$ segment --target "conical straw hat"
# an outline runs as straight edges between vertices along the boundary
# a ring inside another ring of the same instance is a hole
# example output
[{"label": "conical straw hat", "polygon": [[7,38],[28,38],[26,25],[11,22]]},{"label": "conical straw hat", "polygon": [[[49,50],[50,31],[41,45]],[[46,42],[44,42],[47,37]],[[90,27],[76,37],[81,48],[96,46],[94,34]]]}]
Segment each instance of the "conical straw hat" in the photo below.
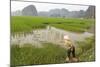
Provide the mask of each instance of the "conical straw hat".
[{"label": "conical straw hat", "polygon": [[64,35],[64,39],[66,40],[70,40],[69,36],[68,35]]}]

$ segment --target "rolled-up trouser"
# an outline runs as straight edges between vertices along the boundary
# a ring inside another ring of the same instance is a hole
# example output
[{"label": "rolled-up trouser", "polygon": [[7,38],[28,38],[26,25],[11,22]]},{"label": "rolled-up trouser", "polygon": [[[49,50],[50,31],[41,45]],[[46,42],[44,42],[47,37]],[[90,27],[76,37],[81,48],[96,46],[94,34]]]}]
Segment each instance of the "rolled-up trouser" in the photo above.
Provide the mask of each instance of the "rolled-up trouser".
[{"label": "rolled-up trouser", "polygon": [[67,50],[67,54],[70,59],[72,53],[72,57],[75,57],[75,47],[74,46],[72,47]]}]

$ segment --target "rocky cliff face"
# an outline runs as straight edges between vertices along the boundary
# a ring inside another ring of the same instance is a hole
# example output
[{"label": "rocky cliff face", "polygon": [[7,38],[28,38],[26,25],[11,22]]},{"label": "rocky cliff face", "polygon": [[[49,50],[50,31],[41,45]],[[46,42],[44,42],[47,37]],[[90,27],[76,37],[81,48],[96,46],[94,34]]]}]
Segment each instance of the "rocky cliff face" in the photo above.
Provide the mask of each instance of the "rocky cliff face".
[{"label": "rocky cliff face", "polygon": [[30,6],[26,6],[23,10],[22,8],[22,11],[16,11],[11,13],[12,16],[40,16],[53,17],[62,17],[75,18],[95,18],[95,6],[89,6],[89,7],[86,11],[82,10],[78,11],[69,11],[69,10],[64,8],[60,9],[55,8],[57,9],[52,9],[48,11],[43,11],[37,12],[37,10],[35,6],[33,5],[28,5]]},{"label": "rocky cliff face", "polygon": [[21,16],[22,14],[23,13],[19,10],[16,11],[12,12],[11,11],[11,16]]},{"label": "rocky cliff face", "polygon": [[86,12],[85,15],[86,18],[95,18],[95,6],[89,6],[89,7]]},{"label": "rocky cliff face", "polygon": [[83,18],[85,13],[86,12],[82,10],[78,11],[70,11],[67,9],[64,8],[60,9],[51,9],[50,11],[46,12],[40,12],[39,11],[38,16],[46,16],[49,17],[47,16],[52,17],[62,17],[75,18]]},{"label": "rocky cliff face", "polygon": [[38,14],[35,6],[34,5],[30,5],[26,7],[22,10],[22,15],[25,16],[37,16]]}]

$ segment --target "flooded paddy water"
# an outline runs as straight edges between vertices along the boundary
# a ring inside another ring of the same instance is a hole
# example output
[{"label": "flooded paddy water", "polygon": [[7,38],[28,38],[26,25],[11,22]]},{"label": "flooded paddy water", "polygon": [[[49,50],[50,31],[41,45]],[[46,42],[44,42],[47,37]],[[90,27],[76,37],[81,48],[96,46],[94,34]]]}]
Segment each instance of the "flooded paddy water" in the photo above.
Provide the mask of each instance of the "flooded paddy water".
[{"label": "flooded paddy water", "polygon": [[92,36],[95,34],[87,32],[79,33],[68,31],[67,31],[53,27],[49,26],[48,26],[44,29],[40,29],[34,30],[28,33],[21,32],[17,34],[17,33],[13,35],[11,35],[11,45],[15,44],[19,45],[30,44],[34,45],[39,46],[43,43],[47,42],[55,44],[62,45],[64,44],[64,40],[63,42],[64,38],[63,40],[64,35],[68,35],[73,42],[77,41],[81,41],[86,40],[84,39]]}]

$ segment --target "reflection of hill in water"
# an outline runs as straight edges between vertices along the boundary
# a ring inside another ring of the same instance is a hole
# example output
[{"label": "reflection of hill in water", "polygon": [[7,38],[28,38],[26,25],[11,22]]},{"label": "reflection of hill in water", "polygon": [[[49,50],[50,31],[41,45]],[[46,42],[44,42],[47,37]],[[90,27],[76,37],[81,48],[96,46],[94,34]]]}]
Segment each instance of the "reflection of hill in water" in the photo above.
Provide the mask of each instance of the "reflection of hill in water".
[{"label": "reflection of hill in water", "polygon": [[75,42],[76,41],[81,41],[88,37],[93,36],[93,34],[91,33],[86,32],[82,33],[76,33],[68,31],[62,30],[63,29],[58,29],[54,27],[47,26],[47,28],[45,29],[40,29],[31,31],[33,32],[28,33],[24,33],[16,34],[13,36],[11,36],[11,44],[22,44],[20,45],[24,44],[28,44],[26,43],[31,44],[37,44],[35,45],[39,44],[38,45],[45,42],[50,42],[56,44],[62,45],[64,42],[63,41],[63,37],[66,33],[66,35],[70,35],[68,36],[72,39],[71,40]]}]

